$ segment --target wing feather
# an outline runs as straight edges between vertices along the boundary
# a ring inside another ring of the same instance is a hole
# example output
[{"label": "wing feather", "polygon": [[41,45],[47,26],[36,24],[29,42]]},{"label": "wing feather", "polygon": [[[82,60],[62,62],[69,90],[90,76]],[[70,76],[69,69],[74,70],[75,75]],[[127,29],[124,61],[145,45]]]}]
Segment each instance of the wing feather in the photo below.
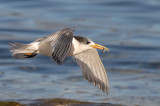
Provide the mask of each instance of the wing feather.
[{"label": "wing feather", "polygon": [[78,64],[81,68],[82,70],[83,75],[88,81],[93,83],[94,86],[98,86],[99,89],[103,89],[101,90],[105,93],[106,92],[108,94],[109,87],[108,80],[107,76],[106,71],[100,58],[96,49],[90,49],[86,51],[73,56],[74,59]]},{"label": "wing feather", "polygon": [[70,50],[71,50],[72,44],[73,34],[74,30],[70,28],[66,28],[64,29],[63,29],[52,34],[45,38],[39,45],[39,49],[41,53],[42,54],[46,54],[50,56],[52,56],[53,60],[57,62],[58,64],[62,64],[62,63],[69,54]]}]

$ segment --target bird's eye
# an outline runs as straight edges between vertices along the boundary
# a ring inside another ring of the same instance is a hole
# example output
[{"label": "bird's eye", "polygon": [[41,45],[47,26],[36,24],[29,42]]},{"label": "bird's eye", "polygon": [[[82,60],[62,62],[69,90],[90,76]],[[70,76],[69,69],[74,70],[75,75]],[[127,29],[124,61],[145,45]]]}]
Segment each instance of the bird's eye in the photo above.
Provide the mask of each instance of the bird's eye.
[{"label": "bird's eye", "polygon": [[86,44],[89,44],[91,42],[87,41]]}]

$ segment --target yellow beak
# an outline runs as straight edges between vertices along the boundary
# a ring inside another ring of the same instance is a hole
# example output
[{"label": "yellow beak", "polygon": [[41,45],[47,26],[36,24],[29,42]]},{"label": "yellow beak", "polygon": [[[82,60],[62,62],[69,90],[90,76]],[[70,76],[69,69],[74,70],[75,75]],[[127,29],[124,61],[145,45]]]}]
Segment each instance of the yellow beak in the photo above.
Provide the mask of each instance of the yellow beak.
[{"label": "yellow beak", "polygon": [[97,49],[99,49],[109,51],[111,49],[108,49],[108,48],[98,44],[93,45],[89,46]]}]

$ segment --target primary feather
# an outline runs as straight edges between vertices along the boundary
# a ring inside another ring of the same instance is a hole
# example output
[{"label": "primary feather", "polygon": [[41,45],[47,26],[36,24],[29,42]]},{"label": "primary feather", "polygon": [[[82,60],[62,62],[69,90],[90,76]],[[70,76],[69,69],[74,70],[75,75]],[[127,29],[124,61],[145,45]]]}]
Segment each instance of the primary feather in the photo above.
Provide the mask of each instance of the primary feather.
[{"label": "primary feather", "polygon": [[107,93],[108,94],[109,87],[108,80],[107,76],[106,71],[101,61],[96,49],[90,49],[88,50],[87,50],[83,52],[73,56],[73,57],[80,67],[81,67],[83,75],[88,81],[93,83],[94,85],[100,87],[98,88],[102,89],[102,91]]}]

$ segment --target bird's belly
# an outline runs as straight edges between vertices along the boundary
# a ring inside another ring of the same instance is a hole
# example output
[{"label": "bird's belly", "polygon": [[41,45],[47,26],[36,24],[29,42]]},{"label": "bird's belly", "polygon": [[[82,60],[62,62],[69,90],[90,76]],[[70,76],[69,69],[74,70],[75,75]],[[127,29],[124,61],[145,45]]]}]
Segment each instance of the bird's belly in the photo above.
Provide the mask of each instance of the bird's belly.
[{"label": "bird's belly", "polygon": [[48,56],[52,56],[52,51],[53,47],[49,45],[51,44],[49,43],[48,43],[41,45],[42,46],[38,49],[39,53],[39,54]]},{"label": "bird's belly", "polygon": [[52,55],[52,51],[50,50],[39,50],[39,54],[43,55],[50,56]]}]

